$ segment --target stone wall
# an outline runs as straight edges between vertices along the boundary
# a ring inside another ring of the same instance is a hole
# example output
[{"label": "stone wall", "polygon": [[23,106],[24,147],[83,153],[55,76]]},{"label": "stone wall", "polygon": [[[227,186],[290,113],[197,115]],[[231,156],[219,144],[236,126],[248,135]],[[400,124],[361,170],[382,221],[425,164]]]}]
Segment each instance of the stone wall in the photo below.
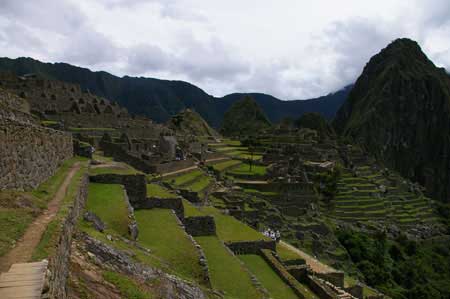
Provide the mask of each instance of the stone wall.
[{"label": "stone wall", "polygon": [[306,282],[309,287],[314,293],[318,295],[319,298],[324,299],[337,299],[337,296],[332,292],[323,284],[316,278],[312,276],[308,275],[306,277]]},{"label": "stone wall", "polygon": [[50,273],[48,280],[49,280],[49,285],[48,298],[53,299],[63,299],[67,298],[66,283],[69,272],[69,263],[71,252],[72,235],[73,235],[77,222],[84,207],[87,196],[88,188],[88,176],[85,175],[79,188],[72,207],[65,221],[64,221],[62,230],[59,239],[56,251],[54,256],[50,258],[48,269]]},{"label": "stone wall", "polygon": [[109,142],[102,141],[100,144],[105,156],[113,157],[115,161],[116,160],[126,163],[139,170],[146,173],[150,173],[155,172],[155,167],[147,161],[135,156],[129,154],[122,144],[113,143]]},{"label": "stone wall", "polygon": [[231,242],[227,242],[226,244],[228,248],[236,254],[259,254],[259,252],[263,249],[268,249],[274,251],[276,251],[276,242],[274,241],[256,240],[258,241],[249,241]]},{"label": "stone wall", "polygon": [[149,197],[151,198],[147,198],[147,200],[143,202],[139,202],[139,204],[134,206],[135,209],[151,209],[156,208],[169,209],[173,210],[179,219],[182,220],[184,219],[184,207],[181,198],[165,198]]},{"label": "stone wall", "polygon": [[183,223],[185,227],[186,232],[191,235],[195,237],[196,236],[203,236],[216,235],[216,227],[214,217],[210,216],[198,216],[194,217],[188,217],[184,218]]},{"label": "stone wall", "polygon": [[344,283],[345,273],[341,271],[335,271],[337,272],[321,273],[315,273],[316,276],[325,280],[329,282],[338,287],[342,288],[344,287]]},{"label": "stone wall", "polygon": [[[262,257],[277,274],[286,284],[290,286],[296,295],[300,298],[305,299],[305,297],[302,290],[303,288],[297,279],[293,277],[279,261],[273,256],[272,251],[268,250],[260,250],[259,253]],[[320,295],[319,298],[324,299]]]},{"label": "stone wall", "polygon": [[63,161],[73,156],[73,151],[72,138],[70,134],[46,128],[33,124],[31,116],[27,116],[25,113],[11,110],[5,107],[0,107],[0,189],[7,189],[30,190],[36,187],[54,174]]}]

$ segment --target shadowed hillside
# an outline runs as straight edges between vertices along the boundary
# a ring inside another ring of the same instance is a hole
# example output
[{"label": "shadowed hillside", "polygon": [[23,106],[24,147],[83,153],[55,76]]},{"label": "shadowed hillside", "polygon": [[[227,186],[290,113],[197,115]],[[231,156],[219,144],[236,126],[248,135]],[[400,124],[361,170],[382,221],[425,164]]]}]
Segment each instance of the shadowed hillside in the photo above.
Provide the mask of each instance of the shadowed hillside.
[{"label": "shadowed hillside", "polygon": [[[117,101],[131,113],[136,114],[143,114],[158,122],[164,122],[168,120],[179,112],[187,108],[192,108],[197,112],[212,126],[217,128],[221,126],[224,114],[234,102],[242,98],[245,94],[232,94],[219,99],[206,93],[201,89],[187,82],[162,80],[152,78],[134,77],[125,76],[121,78],[102,71],[96,72],[64,63],[45,63],[29,58],[20,58],[14,59],[0,58],[0,71],[11,71],[18,75],[22,75],[30,73],[38,73],[49,78],[79,84],[82,88],[102,97]],[[271,121],[275,123],[286,117],[299,118],[304,112],[317,112],[330,119],[334,116],[337,110],[345,100],[351,87],[347,87],[342,90],[316,99],[291,101],[283,101],[269,95],[256,93],[250,94],[261,107]]]}]

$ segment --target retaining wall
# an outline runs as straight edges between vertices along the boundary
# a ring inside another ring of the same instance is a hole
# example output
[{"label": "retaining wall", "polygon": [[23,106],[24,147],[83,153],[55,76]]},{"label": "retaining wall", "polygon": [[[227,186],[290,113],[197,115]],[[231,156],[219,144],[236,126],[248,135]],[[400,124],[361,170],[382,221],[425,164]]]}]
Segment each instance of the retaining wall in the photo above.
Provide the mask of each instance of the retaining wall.
[{"label": "retaining wall", "polygon": [[10,110],[2,106],[0,112],[0,189],[30,190],[35,188],[54,174],[63,161],[73,156],[73,148],[71,135],[67,133],[43,127],[34,124],[30,115],[17,111]]},{"label": "retaining wall", "polygon": [[56,251],[53,257],[50,258],[48,268],[50,273],[49,278],[49,287],[48,296],[52,299],[63,299],[67,298],[67,292],[66,285],[69,272],[71,249],[72,238],[76,225],[84,207],[88,192],[88,177],[87,173],[83,178],[79,189],[69,213],[63,224],[63,227],[59,239]]}]

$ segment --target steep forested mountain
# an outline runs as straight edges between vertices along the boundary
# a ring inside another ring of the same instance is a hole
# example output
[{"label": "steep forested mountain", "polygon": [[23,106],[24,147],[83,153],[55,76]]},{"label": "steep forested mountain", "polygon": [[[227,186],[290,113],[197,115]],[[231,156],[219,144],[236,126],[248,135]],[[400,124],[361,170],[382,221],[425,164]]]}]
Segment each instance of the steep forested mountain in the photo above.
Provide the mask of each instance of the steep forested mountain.
[{"label": "steep forested mountain", "polygon": [[371,59],[358,79],[351,92],[348,99],[339,111],[334,122],[337,131],[365,145],[368,150],[397,170],[405,176],[413,179],[424,185],[433,197],[448,201],[450,185],[450,80],[444,69],[437,68],[426,56],[416,42],[408,39],[397,39]]},{"label": "steep forested mountain", "polygon": [[[64,63],[45,63],[29,58],[20,58],[16,59],[0,58],[0,71],[10,71],[19,75],[30,73],[37,73],[49,78],[79,84],[84,89],[96,94],[118,102],[134,114],[144,114],[158,122],[164,122],[179,112],[187,108],[195,109],[212,127],[220,127],[222,122],[224,113],[229,109],[234,102],[242,98],[245,94],[233,94],[220,98],[213,97],[197,87],[187,82],[163,80],[139,77],[118,77],[105,72],[93,72],[88,69],[78,67]],[[330,119],[334,116],[337,110],[345,100],[351,87],[347,87],[343,90],[316,99],[291,101],[283,101],[269,95],[256,93],[250,94],[261,107],[272,122],[277,122],[287,116],[297,118],[306,112],[317,112]]]}]

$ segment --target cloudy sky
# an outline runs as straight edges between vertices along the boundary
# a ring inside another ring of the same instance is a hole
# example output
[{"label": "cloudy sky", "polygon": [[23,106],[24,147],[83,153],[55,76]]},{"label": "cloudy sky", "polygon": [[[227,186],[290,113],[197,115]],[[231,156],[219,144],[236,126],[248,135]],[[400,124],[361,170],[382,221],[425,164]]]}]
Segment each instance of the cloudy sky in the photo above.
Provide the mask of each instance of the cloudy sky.
[{"label": "cloudy sky", "polygon": [[219,97],[232,92],[265,92],[286,100],[316,97],[339,89],[355,80],[370,57],[398,37],[409,37],[418,41],[428,56],[438,65],[450,69],[450,3],[445,0],[266,0],[10,0],[0,0],[0,56],[15,57],[26,56],[49,62],[66,62],[96,70],[104,70],[119,76],[128,75],[184,80],[194,83],[209,93]]}]

